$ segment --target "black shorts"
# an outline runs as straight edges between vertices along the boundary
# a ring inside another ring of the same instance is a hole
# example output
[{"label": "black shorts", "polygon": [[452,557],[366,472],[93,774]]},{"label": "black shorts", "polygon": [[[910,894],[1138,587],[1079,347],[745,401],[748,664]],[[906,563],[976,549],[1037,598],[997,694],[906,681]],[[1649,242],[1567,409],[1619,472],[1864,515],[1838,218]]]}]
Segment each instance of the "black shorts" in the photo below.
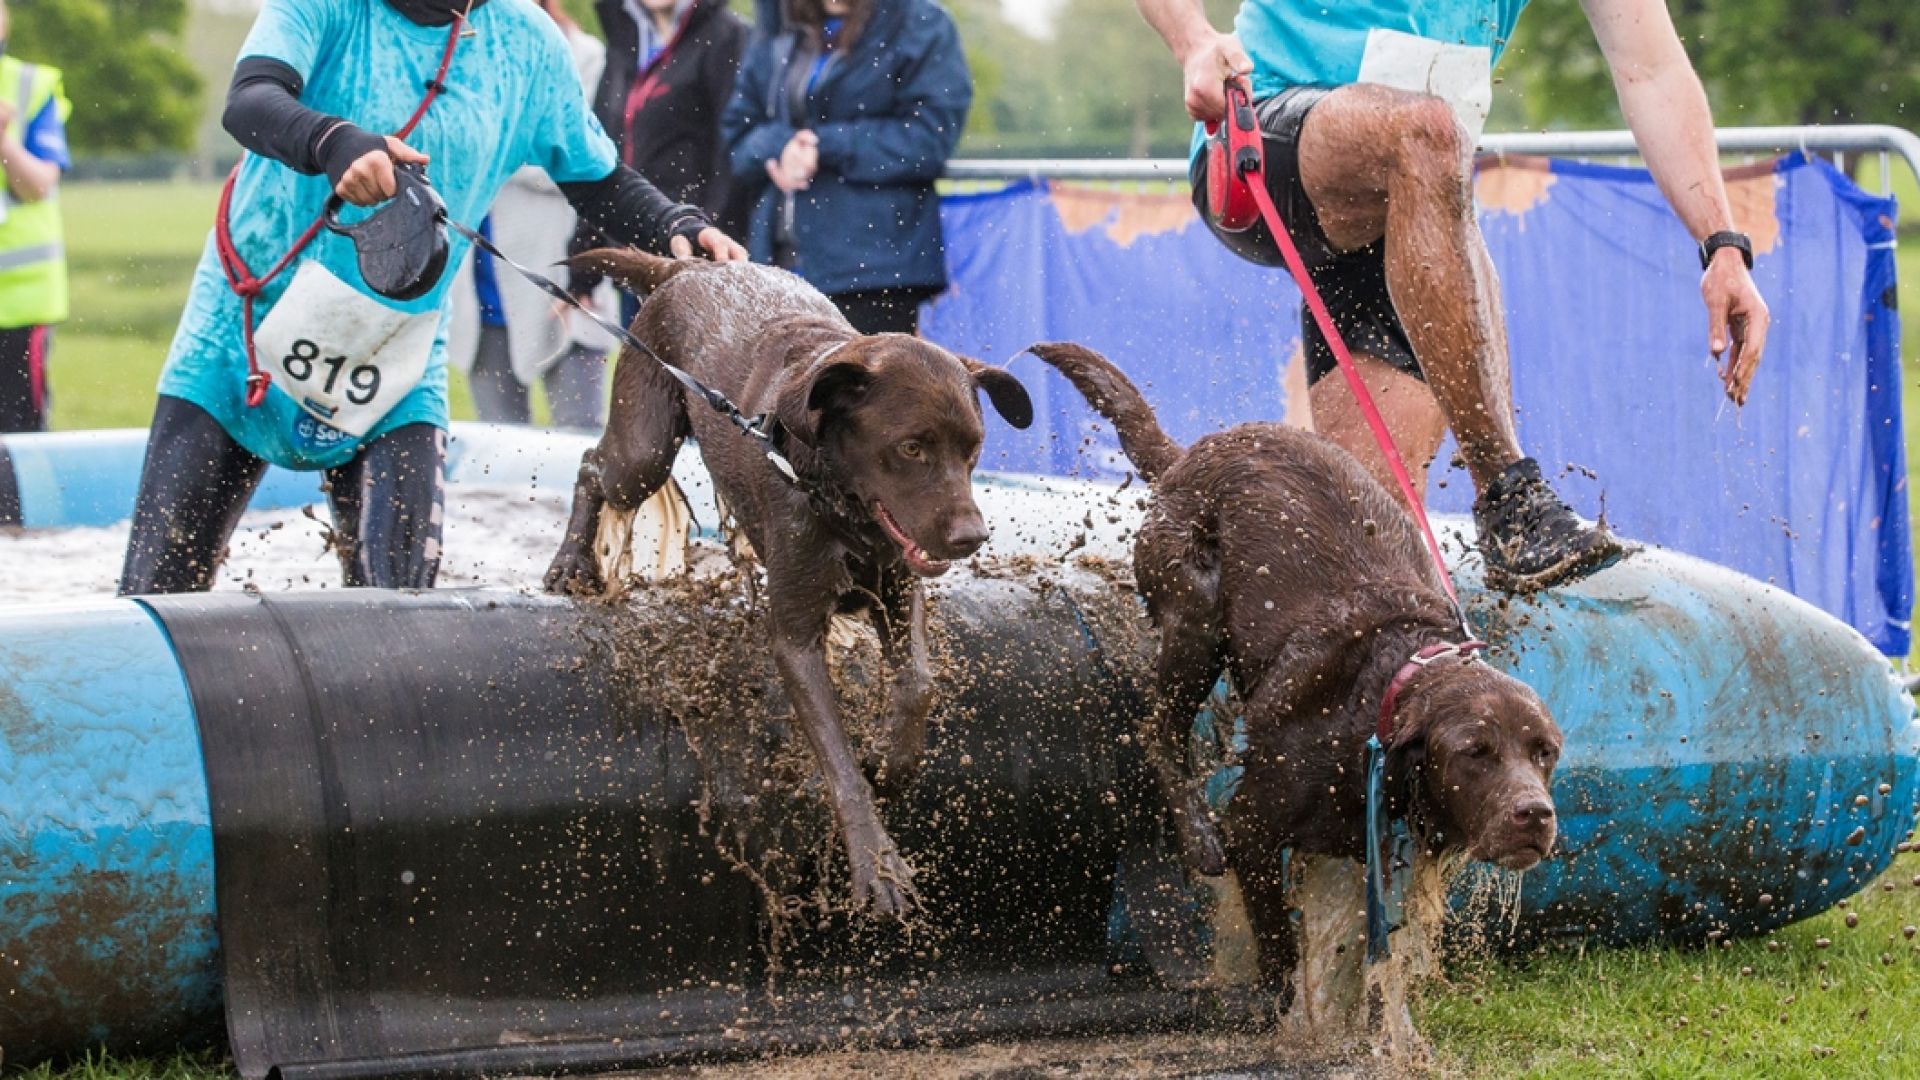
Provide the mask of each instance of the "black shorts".
[{"label": "black shorts", "polygon": [[[1297,149],[1301,128],[1308,113],[1330,91],[1306,87],[1290,89],[1256,104],[1256,110],[1264,139],[1267,188],[1311,277],[1351,352],[1369,355],[1418,378],[1423,377],[1404,328],[1392,304],[1386,283],[1383,240],[1351,252],[1336,251],[1326,238],[1300,178]],[[1218,230],[1207,214],[1207,155],[1195,158],[1190,175],[1194,203],[1213,234],[1238,256],[1263,266],[1284,267],[1284,259],[1263,221],[1241,233]],[[1301,315],[1310,386],[1337,368],[1333,352],[1303,303]]]}]

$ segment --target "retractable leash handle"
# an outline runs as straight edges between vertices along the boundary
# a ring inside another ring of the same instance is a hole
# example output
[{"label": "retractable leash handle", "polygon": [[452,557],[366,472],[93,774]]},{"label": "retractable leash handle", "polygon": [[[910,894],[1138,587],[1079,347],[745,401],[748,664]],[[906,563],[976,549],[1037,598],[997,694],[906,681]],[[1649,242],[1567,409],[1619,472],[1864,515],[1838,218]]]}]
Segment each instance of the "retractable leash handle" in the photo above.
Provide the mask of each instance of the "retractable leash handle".
[{"label": "retractable leash handle", "polygon": [[1227,108],[1223,119],[1206,123],[1207,149],[1209,161],[1207,173],[1209,214],[1216,226],[1225,232],[1238,233],[1251,228],[1260,218],[1259,205],[1253,198],[1245,178],[1263,172],[1263,138],[1249,93],[1236,80],[1225,83]]},{"label": "retractable leash handle", "polygon": [[443,223],[446,218],[445,204],[428,180],[423,167],[414,163],[395,166],[395,196],[366,218],[350,225],[339,218],[346,201],[337,195],[329,196],[322,214],[326,229],[353,242],[361,278],[373,291],[394,301],[412,301],[430,292],[441,280],[449,259],[449,245]]}]

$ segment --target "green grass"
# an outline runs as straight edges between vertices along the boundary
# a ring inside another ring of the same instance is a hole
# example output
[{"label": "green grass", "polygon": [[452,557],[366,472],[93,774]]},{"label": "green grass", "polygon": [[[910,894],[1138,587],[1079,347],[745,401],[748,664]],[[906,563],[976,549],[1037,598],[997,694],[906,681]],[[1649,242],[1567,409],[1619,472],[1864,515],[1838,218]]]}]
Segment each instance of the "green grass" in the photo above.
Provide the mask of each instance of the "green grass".
[{"label": "green grass", "polygon": [[[1737,941],[1724,947],[1604,949],[1542,954],[1520,962],[1484,962],[1455,973],[1455,986],[1432,996],[1425,1010],[1425,1031],[1438,1048],[1446,1074],[1475,1077],[1766,1077],[1920,1077],[1920,1030],[1912,1022],[1920,994],[1920,939],[1905,936],[1920,919],[1920,858],[1904,855],[1877,885],[1836,910],[1780,930],[1766,939]],[[1848,912],[1858,914],[1858,926],[1847,927]]]},{"label": "green grass", "polygon": [[230,1059],[218,1052],[204,1051],[149,1058],[132,1058],[109,1055],[90,1055],[84,1060],[59,1068],[44,1065],[8,1074],[18,1080],[210,1080],[237,1077]]},{"label": "green grass", "polygon": [[[1478,1077],[1824,1077],[1833,1076],[1920,1077],[1920,1029],[1912,1021],[1920,995],[1920,938],[1905,940],[1901,928],[1920,923],[1920,858],[1908,856],[1885,879],[1895,890],[1873,889],[1855,900],[1860,926],[1847,929],[1843,911],[1831,912],[1776,933],[1777,952],[1764,941],[1739,942],[1726,949],[1599,949],[1480,964],[1455,973],[1453,987],[1432,995],[1424,1019],[1447,1073]],[[208,185],[102,185],[76,185],[65,193],[75,317],[60,331],[54,352],[55,425],[62,428],[143,426],[150,417],[156,379],[213,213],[216,190]],[[205,1054],[146,1059],[109,1059],[24,1076],[127,1080],[174,1080],[231,1075],[228,1061]],[[1904,354],[1920,362],[1920,247],[1911,239],[1899,256],[1907,319]],[[1920,379],[1906,378],[1909,455],[1920,463]],[[462,380],[455,376],[455,416],[472,415]]]}]

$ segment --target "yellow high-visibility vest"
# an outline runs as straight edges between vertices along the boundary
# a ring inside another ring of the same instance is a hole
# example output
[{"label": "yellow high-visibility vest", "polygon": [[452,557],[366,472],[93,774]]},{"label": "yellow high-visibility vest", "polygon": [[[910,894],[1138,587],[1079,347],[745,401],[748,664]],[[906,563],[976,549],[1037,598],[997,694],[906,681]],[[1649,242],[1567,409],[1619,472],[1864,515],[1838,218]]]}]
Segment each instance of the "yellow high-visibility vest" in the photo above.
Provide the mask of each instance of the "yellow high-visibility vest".
[{"label": "yellow high-visibility vest", "polygon": [[[57,187],[43,200],[19,203],[8,190],[0,193],[5,200],[6,219],[0,223],[0,328],[17,328],[65,321],[69,312],[69,291]],[[14,114],[6,133],[22,141],[30,125],[51,100],[64,123],[73,107],[64,95],[60,70],[49,66],[26,63],[10,55],[0,57],[0,100],[12,106]]]}]

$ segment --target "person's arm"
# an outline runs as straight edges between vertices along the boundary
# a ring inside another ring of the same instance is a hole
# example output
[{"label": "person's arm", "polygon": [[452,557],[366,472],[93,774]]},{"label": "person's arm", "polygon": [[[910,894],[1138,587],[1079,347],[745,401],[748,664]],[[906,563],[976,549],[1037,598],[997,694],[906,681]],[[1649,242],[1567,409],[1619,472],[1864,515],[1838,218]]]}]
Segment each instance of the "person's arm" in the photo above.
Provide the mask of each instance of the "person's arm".
[{"label": "person's arm", "polygon": [[268,57],[247,57],[238,63],[222,117],[223,126],[245,149],[281,163],[303,174],[326,174],[339,195],[358,205],[372,205],[394,195],[393,162],[427,163],[427,158],[398,139],[372,134],[343,119],[315,111],[299,101],[304,81],[290,65]]},{"label": "person's arm", "polygon": [[[1705,91],[1683,48],[1663,0],[1581,0],[1611,71],[1622,111],[1646,163],[1663,194],[1697,242],[1715,232],[1733,230],[1734,223],[1720,168],[1713,123]],[[1702,280],[1702,292],[1708,309],[1710,346],[1716,358],[1732,346],[1738,353],[1722,372],[1727,394],[1735,403],[1743,403],[1764,349],[1771,316],[1738,250],[1724,247],[1716,253]],[[1742,323],[1746,340],[1737,340]]]},{"label": "person's arm", "polygon": [[0,168],[4,168],[8,191],[18,203],[40,202],[54,192],[64,169],[68,164],[63,124],[60,114],[62,98],[57,89],[38,115],[24,119],[20,125],[21,135],[12,134],[14,108],[8,104],[0,108],[0,155]]},{"label": "person's arm", "polygon": [[1164,40],[1183,69],[1185,105],[1190,116],[1199,122],[1219,121],[1225,114],[1224,86],[1228,78],[1244,79],[1252,74],[1253,64],[1236,36],[1218,32],[1209,22],[1200,0],[1134,0],[1141,14]]},{"label": "person's arm", "polygon": [[961,137],[974,89],[958,33],[950,19],[941,18],[922,55],[914,59],[900,81],[893,114],[816,124],[818,166],[854,182],[879,185],[933,182],[941,176]]},{"label": "person's arm", "polygon": [[631,168],[621,164],[599,181],[559,183],[559,188],[580,217],[596,225],[616,241],[681,258],[692,256],[697,248],[714,261],[745,260],[745,250],[710,223],[704,211],[692,205],[675,203]]}]

